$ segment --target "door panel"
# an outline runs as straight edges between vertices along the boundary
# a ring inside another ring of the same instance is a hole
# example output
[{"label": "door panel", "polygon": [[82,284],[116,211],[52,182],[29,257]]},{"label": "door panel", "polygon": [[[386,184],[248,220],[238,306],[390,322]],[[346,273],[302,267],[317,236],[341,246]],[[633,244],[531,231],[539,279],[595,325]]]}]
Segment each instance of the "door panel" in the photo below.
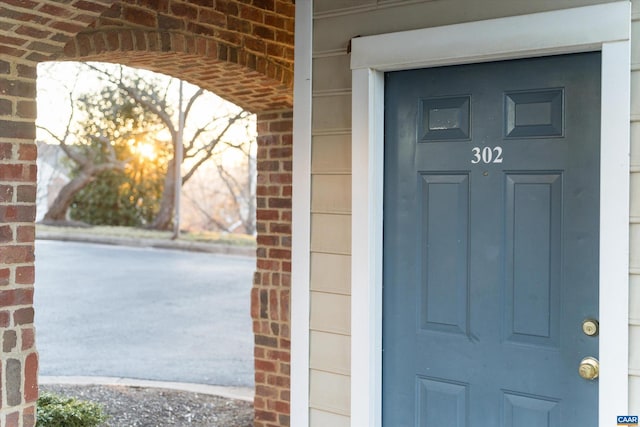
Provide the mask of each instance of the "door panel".
[{"label": "door panel", "polygon": [[582,357],[597,356],[598,338],[583,335],[581,325],[584,318],[598,318],[598,275],[600,54],[583,54],[397,72],[386,75],[385,148],[383,334],[383,426],[388,427],[411,426],[432,427],[463,426],[467,427],[597,425],[597,381],[582,380],[576,371]]}]

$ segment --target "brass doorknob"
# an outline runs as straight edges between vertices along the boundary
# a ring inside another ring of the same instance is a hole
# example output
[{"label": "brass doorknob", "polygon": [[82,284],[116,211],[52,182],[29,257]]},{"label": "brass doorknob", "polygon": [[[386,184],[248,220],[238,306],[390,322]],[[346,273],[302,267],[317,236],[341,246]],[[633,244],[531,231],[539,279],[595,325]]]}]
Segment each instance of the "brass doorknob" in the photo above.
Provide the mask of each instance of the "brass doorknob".
[{"label": "brass doorknob", "polygon": [[580,363],[578,371],[580,376],[585,379],[589,380],[593,380],[597,378],[599,374],[599,362],[596,358],[588,356],[582,359]]},{"label": "brass doorknob", "polygon": [[594,336],[598,335],[599,331],[599,324],[597,320],[593,319],[585,319],[582,324],[582,329],[585,335],[590,336]]}]

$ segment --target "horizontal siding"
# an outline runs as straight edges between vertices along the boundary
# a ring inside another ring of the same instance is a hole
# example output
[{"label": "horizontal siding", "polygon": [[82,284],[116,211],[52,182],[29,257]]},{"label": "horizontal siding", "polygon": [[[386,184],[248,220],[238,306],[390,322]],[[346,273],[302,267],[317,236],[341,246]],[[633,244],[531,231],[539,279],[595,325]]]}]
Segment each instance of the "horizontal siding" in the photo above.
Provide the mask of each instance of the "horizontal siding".
[{"label": "horizontal siding", "polygon": [[351,256],[320,253],[311,253],[311,290],[329,293],[336,293],[346,295],[350,295],[351,288],[350,284],[351,276]]},{"label": "horizontal siding", "polygon": [[[640,97],[632,96],[631,101],[631,115],[634,122],[640,120]],[[633,94],[640,90],[640,72],[635,71],[631,73],[631,93]]]},{"label": "horizontal siding", "polygon": [[640,414],[640,398],[638,398],[640,395],[640,376],[633,376],[630,378],[629,391],[630,389],[629,406],[629,414]]},{"label": "horizontal siding", "polygon": [[350,372],[350,337],[346,335],[335,334],[317,331],[311,331],[310,338],[310,352],[311,354],[310,365],[312,369],[343,374],[347,376]]},{"label": "horizontal siding", "polygon": [[345,335],[350,335],[351,328],[350,321],[351,307],[350,309],[351,300],[350,296],[311,291],[310,320],[310,328],[313,330]]},{"label": "horizontal siding", "polygon": [[350,418],[347,416],[335,414],[315,409],[311,409],[310,414],[310,427],[350,427]]},{"label": "horizontal siding", "polygon": [[640,324],[640,304],[636,303],[640,300],[640,275],[632,274],[630,277],[630,309],[629,313],[630,317],[630,322],[633,324]]},{"label": "horizontal siding", "polygon": [[332,94],[320,96],[314,96],[312,105],[313,111],[312,115],[313,125],[313,132],[323,131],[326,132],[330,131],[334,132],[343,131],[351,128],[351,93],[344,93],[342,94]]},{"label": "horizontal siding", "polygon": [[345,51],[335,54],[316,57],[313,60],[313,71],[314,75],[318,75],[331,76],[331,78],[321,79],[314,79],[313,86],[313,90],[316,94],[325,92],[350,90],[351,86],[350,56]]},{"label": "horizontal siding", "polygon": [[[310,427],[336,426],[343,427],[349,426],[350,364],[350,345],[351,215],[351,81],[350,58],[346,51],[313,57],[313,75],[324,78],[313,78],[313,120],[311,161],[312,179],[311,207],[312,211],[311,261],[310,284],[311,288],[310,339]],[[314,7],[342,7],[355,1],[314,1]]]},{"label": "horizontal siding", "polygon": [[311,208],[313,213],[339,213],[350,214],[351,210],[351,175],[321,175],[317,174],[312,176],[312,199]]},{"label": "horizontal siding", "polygon": [[350,255],[351,251],[351,215],[323,214],[312,214],[311,223],[311,252],[317,252]]},{"label": "horizontal siding", "polygon": [[349,132],[345,134],[331,135],[317,135],[313,137],[312,144],[312,174],[329,174],[336,173],[343,174],[351,172],[351,137]]},{"label": "horizontal siding", "polygon": [[310,374],[310,407],[314,409],[338,415],[348,416],[350,413],[350,379],[348,376],[311,369]]}]

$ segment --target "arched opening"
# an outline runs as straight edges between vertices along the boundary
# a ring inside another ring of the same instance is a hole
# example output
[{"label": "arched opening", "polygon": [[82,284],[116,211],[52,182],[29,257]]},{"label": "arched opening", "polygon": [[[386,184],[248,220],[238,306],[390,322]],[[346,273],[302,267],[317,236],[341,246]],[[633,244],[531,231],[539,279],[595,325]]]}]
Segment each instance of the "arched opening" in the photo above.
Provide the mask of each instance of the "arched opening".
[{"label": "arched opening", "polygon": [[33,324],[33,253],[36,187],[35,146],[35,84],[37,63],[52,60],[98,60],[137,66],[177,76],[209,89],[257,114],[258,145],[257,214],[257,259],[251,294],[251,314],[253,318],[255,382],[255,425],[288,425],[289,401],[289,318],[291,189],[293,30],[293,3],[288,0],[275,0],[253,5],[232,1],[206,3],[171,0],[125,2],[101,0],[52,6],[49,2],[34,0],[3,5],[8,24],[2,30],[2,51],[7,56],[0,61],[0,135],[3,139],[0,180],[3,221],[10,226],[1,230],[6,246],[1,249],[0,278],[6,286],[1,295],[0,324],[17,337],[14,345],[6,345],[3,364],[2,406],[0,415],[9,426],[20,418],[25,426],[33,425],[38,366]]}]

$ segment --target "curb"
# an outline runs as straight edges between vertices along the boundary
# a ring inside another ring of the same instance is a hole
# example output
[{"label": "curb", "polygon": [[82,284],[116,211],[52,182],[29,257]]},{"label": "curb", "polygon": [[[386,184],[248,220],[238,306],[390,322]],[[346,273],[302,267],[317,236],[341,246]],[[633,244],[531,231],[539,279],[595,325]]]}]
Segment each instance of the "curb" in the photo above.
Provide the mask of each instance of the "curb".
[{"label": "curb", "polygon": [[88,386],[92,385],[105,386],[117,386],[167,389],[215,396],[232,399],[253,402],[254,398],[254,389],[245,387],[237,387],[219,386],[203,384],[161,381],[114,377],[96,377],[74,376],[38,376],[39,384],[48,385],[77,385]]},{"label": "curb", "polygon": [[169,240],[146,238],[132,238],[108,236],[100,236],[88,234],[77,234],[68,235],[59,233],[43,232],[38,232],[36,236],[36,240],[46,240],[67,241],[91,243],[138,247],[147,247],[161,249],[169,249],[211,253],[229,255],[252,257],[256,257],[256,248],[219,244],[177,240]]}]

